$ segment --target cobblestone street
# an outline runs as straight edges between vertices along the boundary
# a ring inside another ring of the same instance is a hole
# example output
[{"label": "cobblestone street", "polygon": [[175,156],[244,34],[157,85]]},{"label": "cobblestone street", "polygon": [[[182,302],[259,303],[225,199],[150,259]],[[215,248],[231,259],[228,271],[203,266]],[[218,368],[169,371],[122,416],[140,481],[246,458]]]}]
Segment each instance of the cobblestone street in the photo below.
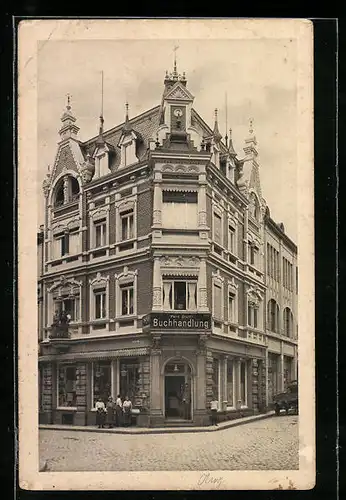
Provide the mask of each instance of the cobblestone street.
[{"label": "cobblestone street", "polygon": [[214,432],[130,435],[105,433],[82,432],[66,430],[40,430],[40,469],[51,471],[83,471],[186,470],[289,470],[298,469],[298,416],[280,416],[266,419]]}]

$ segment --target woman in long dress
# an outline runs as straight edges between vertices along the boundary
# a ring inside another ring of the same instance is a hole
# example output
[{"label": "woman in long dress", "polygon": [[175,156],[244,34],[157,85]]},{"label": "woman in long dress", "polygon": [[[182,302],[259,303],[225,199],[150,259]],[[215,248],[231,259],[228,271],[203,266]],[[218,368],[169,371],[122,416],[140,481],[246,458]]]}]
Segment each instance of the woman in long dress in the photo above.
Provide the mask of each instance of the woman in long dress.
[{"label": "woman in long dress", "polygon": [[130,426],[131,422],[131,417],[132,403],[126,395],[124,402],[123,403],[124,422],[124,426]]},{"label": "woman in long dress", "polygon": [[115,416],[115,405],[113,401],[113,398],[110,396],[108,399],[108,401],[106,407],[107,412],[106,415],[106,423],[110,429],[111,428],[112,428],[114,424]]},{"label": "woman in long dress", "polygon": [[96,411],[96,423],[98,426],[98,428],[104,428],[105,419],[106,413],[106,408],[102,398],[99,398],[95,405]]}]

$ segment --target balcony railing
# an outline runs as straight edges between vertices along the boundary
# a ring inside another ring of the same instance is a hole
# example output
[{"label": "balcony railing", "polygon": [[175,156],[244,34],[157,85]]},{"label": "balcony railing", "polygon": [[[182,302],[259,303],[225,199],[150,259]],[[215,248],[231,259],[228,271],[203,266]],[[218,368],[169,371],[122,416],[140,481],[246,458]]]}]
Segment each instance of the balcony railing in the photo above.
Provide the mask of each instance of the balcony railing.
[{"label": "balcony railing", "polygon": [[58,339],[70,339],[69,324],[70,319],[69,317],[65,312],[61,312],[61,313],[56,314],[53,320],[53,322],[51,326],[51,331],[49,335],[49,338],[53,340]]}]

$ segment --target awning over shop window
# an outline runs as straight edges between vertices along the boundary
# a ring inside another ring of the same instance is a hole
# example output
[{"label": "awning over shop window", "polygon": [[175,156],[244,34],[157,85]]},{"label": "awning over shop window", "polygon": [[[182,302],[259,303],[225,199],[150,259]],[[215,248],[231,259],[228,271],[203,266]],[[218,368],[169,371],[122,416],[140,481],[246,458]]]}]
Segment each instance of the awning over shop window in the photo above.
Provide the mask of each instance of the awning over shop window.
[{"label": "awning over shop window", "polygon": [[65,361],[94,360],[116,358],[120,357],[137,356],[145,355],[149,354],[149,348],[145,347],[144,348],[126,349],[121,349],[110,351],[85,352],[81,353],[68,353],[57,355],[56,354],[44,355],[39,358],[39,362],[56,361],[54,360]]}]

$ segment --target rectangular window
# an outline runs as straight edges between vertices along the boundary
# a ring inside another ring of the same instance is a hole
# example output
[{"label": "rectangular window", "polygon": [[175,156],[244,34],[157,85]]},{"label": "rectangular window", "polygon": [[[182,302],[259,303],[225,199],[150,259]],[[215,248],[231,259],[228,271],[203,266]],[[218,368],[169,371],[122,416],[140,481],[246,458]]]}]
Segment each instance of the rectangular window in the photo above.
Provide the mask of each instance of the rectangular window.
[{"label": "rectangular window", "polygon": [[213,360],[212,367],[213,373],[212,377],[213,387],[213,398],[219,400],[219,359],[215,358]]},{"label": "rectangular window", "polygon": [[188,280],[184,281],[163,281],[163,289],[164,309],[167,310],[192,310],[192,311],[197,309],[197,282]]},{"label": "rectangular window", "polygon": [[133,284],[128,284],[126,285],[122,285],[120,286],[121,296],[121,314],[125,316],[126,315],[130,315],[134,314],[134,289]]},{"label": "rectangular window", "polygon": [[106,312],[106,290],[104,289],[99,289],[94,291],[95,309],[95,319],[102,319],[106,318],[107,313]]},{"label": "rectangular window", "polygon": [[236,320],[235,315],[235,297],[234,293],[230,292],[229,291],[228,298],[228,321],[231,323],[235,323]]},{"label": "rectangular window", "polygon": [[79,321],[79,296],[75,296],[68,298],[61,297],[54,299],[54,312],[57,313],[66,312],[66,314],[70,316],[70,321]]},{"label": "rectangular window", "polygon": [[219,244],[222,245],[222,220],[220,216],[218,214],[214,213],[214,241]]},{"label": "rectangular window", "polygon": [[214,284],[213,288],[214,298],[214,317],[219,318],[217,319],[222,319],[223,315],[222,314],[222,291],[221,287],[215,284]]},{"label": "rectangular window", "polygon": [[162,191],[162,226],[167,228],[182,229],[196,229],[198,226],[198,196],[197,192],[173,191]]},{"label": "rectangular window", "polygon": [[134,405],[135,404],[135,400],[138,395],[138,390],[140,387],[140,363],[138,358],[127,359],[120,359],[120,393],[122,398],[128,396]]},{"label": "rectangular window", "polygon": [[68,253],[72,255],[78,254],[80,250],[79,247],[79,230],[74,230],[69,233],[68,238],[69,246]]},{"label": "rectangular window", "polygon": [[120,214],[121,222],[121,240],[124,241],[134,238],[134,215],[133,210],[129,210]]},{"label": "rectangular window", "polygon": [[230,408],[235,407],[235,401],[234,380],[234,365],[233,360],[228,359],[227,362],[227,395],[226,393],[227,404]]},{"label": "rectangular window", "polygon": [[231,226],[229,226],[228,233],[228,250],[234,254],[235,254],[236,245],[235,242],[235,229]]},{"label": "rectangular window", "polygon": [[95,239],[95,246],[96,248],[101,247],[106,245],[106,220],[104,219],[105,220],[101,220],[94,223]]},{"label": "rectangular window", "polygon": [[108,398],[112,395],[111,378],[111,361],[101,361],[99,362],[95,362],[92,364],[93,380],[93,408],[100,397],[106,405]]},{"label": "rectangular window", "polygon": [[248,325],[254,328],[258,328],[258,308],[251,303],[249,304],[248,305]]},{"label": "rectangular window", "polygon": [[69,233],[66,233],[55,236],[53,240],[53,252],[54,258],[60,258],[68,254],[69,252]]},{"label": "rectangular window", "polygon": [[72,365],[66,365],[64,366],[60,366],[58,372],[58,407],[76,407],[76,367]]},{"label": "rectangular window", "polygon": [[257,251],[256,247],[252,244],[249,244],[249,259],[250,265],[256,266],[257,264]]},{"label": "rectangular window", "polygon": [[240,364],[240,392],[241,406],[247,406],[247,365],[245,361],[241,361]]}]

